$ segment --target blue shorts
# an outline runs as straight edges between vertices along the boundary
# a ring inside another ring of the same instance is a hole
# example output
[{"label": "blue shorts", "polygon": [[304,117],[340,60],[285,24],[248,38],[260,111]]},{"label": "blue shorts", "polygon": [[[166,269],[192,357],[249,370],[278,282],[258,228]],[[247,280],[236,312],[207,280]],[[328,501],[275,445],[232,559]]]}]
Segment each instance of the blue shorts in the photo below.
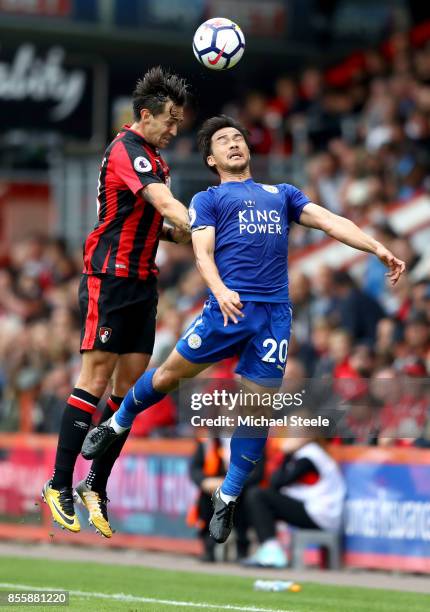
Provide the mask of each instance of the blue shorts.
[{"label": "blue shorts", "polygon": [[214,363],[236,355],[241,356],[235,372],[263,386],[278,387],[283,377],[286,363],[292,318],[292,310],[289,303],[243,302],[244,318],[240,318],[236,325],[230,320],[224,328],[223,316],[217,301],[208,300],[201,313],[188,328],[176,345],[176,349],[184,358],[193,363]]}]

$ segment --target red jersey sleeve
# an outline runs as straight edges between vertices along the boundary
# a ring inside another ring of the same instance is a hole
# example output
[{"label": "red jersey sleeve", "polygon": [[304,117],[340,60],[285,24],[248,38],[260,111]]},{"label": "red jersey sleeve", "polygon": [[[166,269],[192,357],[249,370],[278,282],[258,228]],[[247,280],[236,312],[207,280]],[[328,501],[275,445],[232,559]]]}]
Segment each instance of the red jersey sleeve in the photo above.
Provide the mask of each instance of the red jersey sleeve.
[{"label": "red jersey sleeve", "polygon": [[140,146],[120,140],[115,146],[110,159],[114,172],[135,195],[143,188],[152,183],[163,183],[162,179],[156,174],[156,170],[155,161],[152,161],[144,149]]}]

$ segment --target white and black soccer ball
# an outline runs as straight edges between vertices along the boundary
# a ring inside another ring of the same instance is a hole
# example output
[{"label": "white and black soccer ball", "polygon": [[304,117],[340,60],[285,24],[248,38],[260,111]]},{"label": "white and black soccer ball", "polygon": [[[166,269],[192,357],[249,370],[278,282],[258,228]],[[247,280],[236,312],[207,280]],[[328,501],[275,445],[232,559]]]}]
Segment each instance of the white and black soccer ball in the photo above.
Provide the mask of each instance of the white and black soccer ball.
[{"label": "white and black soccer ball", "polygon": [[223,70],[231,68],[237,64],[243,55],[245,47],[245,38],[242,31],[238,25],[226,18],[212,18],[203,23],[196,31],[193,40],[193,50],[196,57],[205,67],[214,70]]}]

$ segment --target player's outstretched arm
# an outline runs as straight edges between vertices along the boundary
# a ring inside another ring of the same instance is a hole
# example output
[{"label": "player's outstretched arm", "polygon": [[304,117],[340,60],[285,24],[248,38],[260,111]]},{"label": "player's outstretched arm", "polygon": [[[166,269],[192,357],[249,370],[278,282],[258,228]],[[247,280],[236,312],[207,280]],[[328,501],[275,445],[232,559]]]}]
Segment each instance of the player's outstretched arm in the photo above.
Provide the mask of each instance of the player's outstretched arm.
[{"label": "player's outstretched arm", "polygon": [[364,232],[356,225],[351,221],[341,216],[335,214],[320,206],[313,203],[308,203],[304,208],[300,217],[300,224],[312,228],[320,229],[333,238],[352,247],[362,251],[374,254],[390,269],[387,275],[392,285],[396,283],[405,269],[405,263],[401,260],[395,257],[386,247]]},{"label": "player's outstretched arm", "polygon": [[237,325],[238,317],[244,316],[240,309],[243,307],[238,293],[227,288],[220,277],[219,272],[214,259],[215,235],[215,228],[210,226],[206,227],[197,229],[192,232],[192,240],[196,261],[197,267],[207,285],[217,300],[224,318],[224,326],[227,326],[229,318]]},{"label": "player's outstretched arm", "polygon": [[162,216],[166,218],[176,227],[183,231],[188,232],[190,231],[188,216],[188,212],[185,206],[175,198],[168,187],[163,183],[151,183],[145,187],[143,193],[144,198],[154,206]]}]

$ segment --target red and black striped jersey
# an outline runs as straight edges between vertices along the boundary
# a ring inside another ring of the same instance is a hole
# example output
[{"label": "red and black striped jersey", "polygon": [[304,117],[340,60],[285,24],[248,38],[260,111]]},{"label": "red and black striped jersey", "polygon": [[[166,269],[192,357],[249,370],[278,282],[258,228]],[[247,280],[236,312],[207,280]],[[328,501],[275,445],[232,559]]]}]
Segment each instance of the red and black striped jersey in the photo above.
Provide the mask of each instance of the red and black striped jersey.
[{"label": "red and black striped jersey", "polygon": [[98,192],[98,221],[94,229],[88,236],[84,245],[84,274],[98,274],[103,273],[123,277],[137,277],[143,280],[158,273],[155,259],[164,218],[144,197],[144,188],[151,183],[165,183],[169,185],[169,168],[156,149],[151,145],[137,132],[125,125],[106,150],[100,169]]}]

